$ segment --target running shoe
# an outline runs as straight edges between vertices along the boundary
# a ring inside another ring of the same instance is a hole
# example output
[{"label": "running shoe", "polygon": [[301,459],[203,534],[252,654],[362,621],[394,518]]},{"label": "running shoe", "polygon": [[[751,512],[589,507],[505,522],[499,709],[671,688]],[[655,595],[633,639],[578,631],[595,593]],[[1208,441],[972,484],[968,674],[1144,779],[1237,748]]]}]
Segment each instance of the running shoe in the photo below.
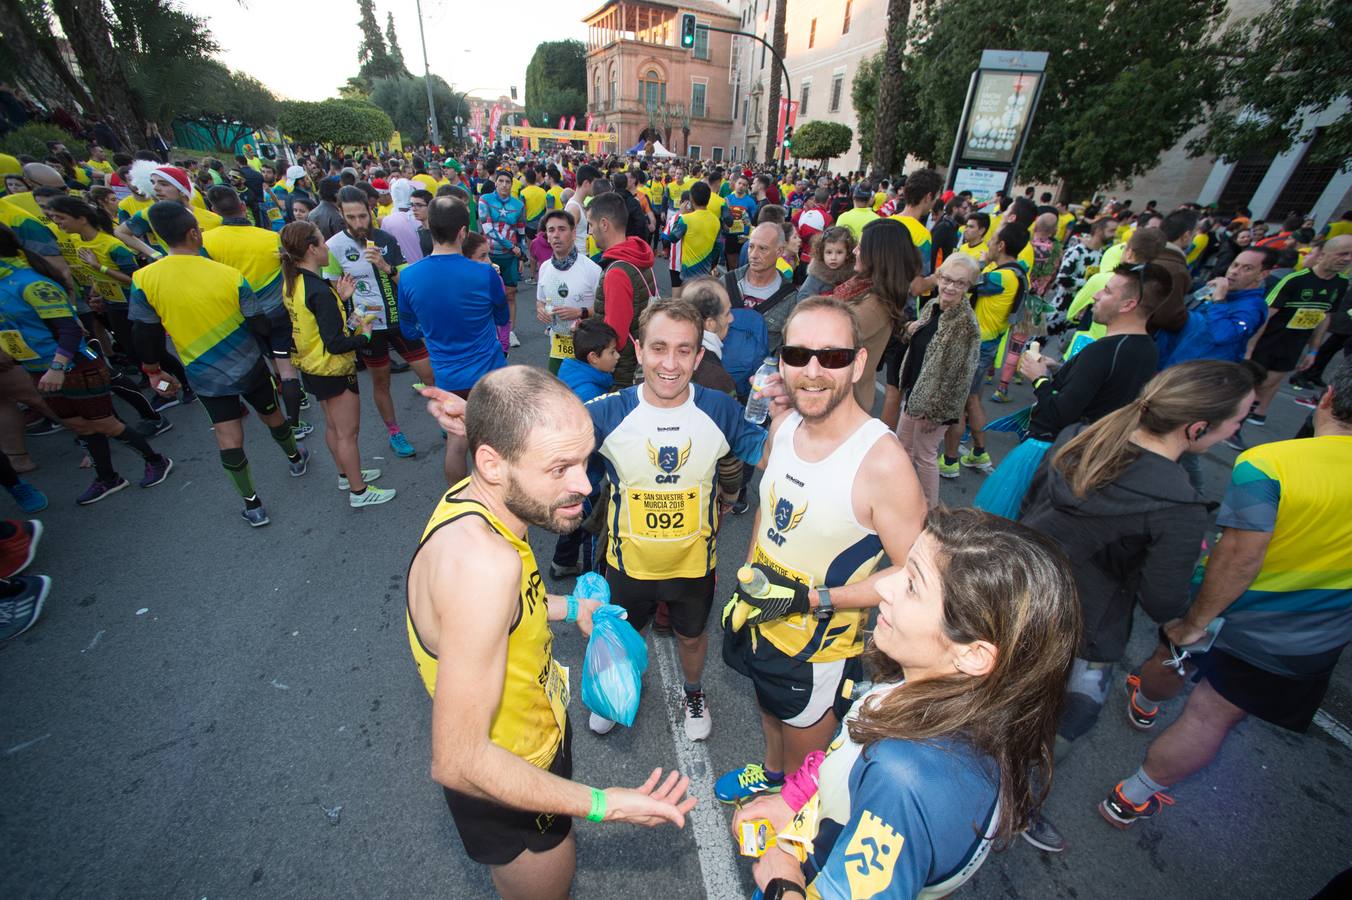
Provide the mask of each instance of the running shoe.
[{"label": "running shoe", "polygon": [[113,480],[107,482],[97,479],[77,498],[76,503],[80,505],[91,505],[127,487],[129,483],[119,475],[114,475]]},{"label": "running shoe", "polygon": [[300,477],[306,474],[310,454],[307,448],[303,445],[298,444],[297,449],[300,455],[300,459],[293,462],[289,462],[289,472],[292,477]]},{"label": "running shoe", "polygon": [[406,372],[410,370],[410,365],[404,361],[395,359],[391,359],[389,366],[390,373],[398,374]]},{"label": "running shoe", "polygon": [[161,454],[158,462],[146,462],[144,475],[139,483],[140,487],[147,488],[158,484],[165,480],[173,467],[173,461],[168,456]]},{"label": "running shoe", "polygon": [[402,458],[410,458],[415,456],[416,450],[401,431],[393,433],[389,438],[389,444],[396,455]]},{"label": "running shoe", "polygon": [[54,421],[45,418],[41,418],[25,427],[25,434],[28,436],[44,436],[58,433],[65,430],[64,426]]},{"label": "running shoe", "polygon": [[150,407],[158,414],[162,414],[165,410],[179,406],[181,402],[179,395],[171,396],[167,397],[158,394],[150,400]]},{"label": "running shoe", "polygon": [[308,410],[311,406],[311,402],[308,393],[302,392],[299,407],[302,410]]},{"label": "running shoe", "polygon": [[292,427],[292,433],[295,440],[299,441],[304,439],[314,432],[314,426],[303,420],[298,420],[298,424]]},{"label": "running shoe", "polygon": [[349,494],[349,507],[357,508],[382,504],[394,499],[397,491],[393,489],[384,489],[368,486],[362,494]]},{"label": "running shoe", "polygon": [[521,347],[521,343],[514,331],[509,331],[509,346],[513,348]]},{"label": "running shoe", "polygon": [[1011,401],[1007,393],[1007,389],[998,389],[992,393],[990,400],[995,403],[1002,404],[1010,403]]},{"label": "running shoe", "polygon": [[686,691],[684,695],[683,703],[684,713],[684,728],[688,741],[703,741],[709,737],[711,730],[711,723],[705,695],[703,691],[691,692]]},{"label": "running shoe", "polygon": [[[382,474],[380,468],[361,469],[361,480],[368,484],[378,479]],[[348,479],[345,475],[340,474],[338,481],[338,489],[342,491],[350,491],[350,483]]]},{"label": "running shoe", "polygon": [[242,517],[253,527],[261,527],[270,523],[270,519],[267,514],[264,507],[260,506],[252,508],[246,507],[242,512]]},{"label": "running shoe", "polygon": [[152,438],[165,433],[173,428],[173,422],[162,416],[158,419],[142,419],[130,427],[146,438]]},{"label": "running shoe", "polygon": [[983,449],[979,454],[970,451],[962,455],[959,460],[960,465],[964,467],[973,468],[984,473],[989,473],[993,471],[994,467],[992,461],[988,452]]},{"label": "running shoe", "polygon": [[969,445],[972,437],[970,427],[966,427],[959,441],[960,445]]},{"label": "running shoe", "polygon": [[15,521],[16,533],[6,540],[0,543],[0,576],[9,578],[25,570],[35,557],[43,529],[42,523],[38,520],[34,519],[23,522]]},{"label": "running shoe", "polygon": [[1162,792],[1155,793],[1142,804],[1138,806],[1126,799],[1121,792],[1122,784],[1119,782],[1112,792],[1099,805],[1100,814],[1113,826],[1120,829],[1127,829],[1137,821],[1151,818],[1162,809],[1163,805],[1174,805],[1174,800],[1170,796]]},{"label": "running shoe", "polygon": [[1229,438],[1225,439],[1223,443],[1230,448],[1242,452],[1250,448],[1244,438],[1240,429],[1236,429],[1235,433]]},{"label": "running shoe", "polygon": [[51,586],[51,577],[43,575],[37,576],[18,576],[14,580],[21,589],[16,596],[0,599],[0,641],[7,640],[18,636],[30,628],[38,619]]},{"label": "running shoe", "polygon": [[1026,828],[1021,834],[1024,840],[1040,850],[1052,853],[1060,853],[1067,849],[1067,841],[1055,826],[1039,813],[1031,816]]},{"label": "running shoe", "polygon": [[1128,723],[1135,729],[1139,731],[1149,731],[1154,727],[1158,712],[1158,708],[1147,711],[1137,703],[1137,698],[1140,692],[1141,684],[1139,675],[1133,673],[1127,676],[1125,685],[1127,698],[1126,713]]},{"label": "running shoe", "polygon": [[1251,413],[1244,419],[1244,424],[1251,424],[1260,427],[1265,427],[1267,415],[1263,414]]},{"label": "running shoe", "polygon": [[937,462],[939,474],[942,478],[954,479],[960,476],[961,467],[958,461],[949,464],[941,452]]},{"label": "running shoe", "polygon": [[1296,405],[1309,409],[1313,409],[1317,408],[1320,400],[1320,395],[1301,395],[1293,398]]},{"label": "running shoe", "polygon": [[715,794],[720,801],[727,803],[740,803],[758,794],[779,792],[783,786],[783,776],[775,781],[767,780],[763,764],[753,763],[740,769],[729,771],[716,780]]},{"label": "running shoe", "polygon": [[560,580],[579,576],[582,572],[581,566],[577,564],[566,566],[561,566],[551,561],[550,566],[550,577],[554,580]]},{"label": "running shoe", "polygon": [[1323,391],[1327,386],[1325,382],[1318,377],[1302,372],[1298,372],[1289,379],[1289,383],[1299,389],[1314,390]]},{"label": "running shoe", "polygon": [[993,370],[988,370],[984,377],[984,383],[988,385],[993,382]]},{"label": "running shoe", "polygon": [[40,512],[48,507],[48,499],[41,491],[29,483],[20,479],[17,484],[8,490],[24,512],[29,513]]},{"label": "running shoe", "polygon": [[591,731],[598,735],[604,735],[609,733],[615,727],[616,723],[612,720],[607,719],[593,712],[589,714],[588,726]]}]

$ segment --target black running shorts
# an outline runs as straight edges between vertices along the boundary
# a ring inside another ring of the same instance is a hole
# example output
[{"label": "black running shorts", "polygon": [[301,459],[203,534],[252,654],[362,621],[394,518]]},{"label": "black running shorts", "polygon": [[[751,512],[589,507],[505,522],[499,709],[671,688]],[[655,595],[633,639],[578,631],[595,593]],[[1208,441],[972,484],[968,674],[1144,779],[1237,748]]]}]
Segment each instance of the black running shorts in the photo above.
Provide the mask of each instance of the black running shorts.
[{"label": "black running shorts", "polygon": [[1331,671],[1303,679],[1271,673],[1220,649],[1214,649],[1194,658],[1197,666],[1196,678],[1205,679],[1218,694],[1247,713],[1283,728],[1300,733],[1307,731],[1328,689]]},{"label": "black running shorts", "polygon": [[[444,788],[445,798],[463,845],[469,857],[477,863],[492,866],[506,865],[514,860],[524,851],[540,853],[553,849],[566,839],[572,828],[572,817],[557,814],[529,812],[510,808],[482,799]],[[562,743],[548,771],[567,780],[572,776],[571,727],[565,723]]]},{"label": "black running shorts", "polygon": [[245,386],[239,393],[224,396],[210,397],[199,393],[199,398],[213,424],[237,420],[243,418],[245,401],[261,416],[269,415],[278,410],[278,402],[271,377],[265,365],[260,360],[254,371],[242,382]]},{"label": "black running shorts", "polygon": [[735,634],[724,630],[723,657],[728,666],[750,679],[754,688],[758,704],[762,709],[791,727],[806,728],[818,723],[826,713],[833,712],[840,720],[851,706],[854,687],[864,678],[861,657],[814,664],[787,656],[763,637],[753,634],[753,627],[745,626]]},{"label": "black running shorts", "polygon": [[659,580],[643,580],[632,578],[610,566],[605,576],[611,590],[611,601],[627,610],[627,621],[640,633],[653,618],[658,602],[667,604],[673,630],[679,635],[692,638],[702,635],[706,629],[714,598],[715,574],[711,572],[701,578],[671,578]]}]

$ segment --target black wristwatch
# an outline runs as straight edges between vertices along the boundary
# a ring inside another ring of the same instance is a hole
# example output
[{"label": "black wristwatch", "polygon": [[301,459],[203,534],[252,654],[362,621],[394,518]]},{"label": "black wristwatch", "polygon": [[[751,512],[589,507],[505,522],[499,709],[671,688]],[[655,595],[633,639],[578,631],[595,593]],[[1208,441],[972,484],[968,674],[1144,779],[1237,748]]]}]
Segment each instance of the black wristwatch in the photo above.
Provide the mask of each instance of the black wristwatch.
[{"label": "black wristwatch", "polygon": [[794,895],[806,898],[806,893],[803,887],[786,878],[776,877],[767,883],[762,893],[764,900],[782,900],[787,896]]}]

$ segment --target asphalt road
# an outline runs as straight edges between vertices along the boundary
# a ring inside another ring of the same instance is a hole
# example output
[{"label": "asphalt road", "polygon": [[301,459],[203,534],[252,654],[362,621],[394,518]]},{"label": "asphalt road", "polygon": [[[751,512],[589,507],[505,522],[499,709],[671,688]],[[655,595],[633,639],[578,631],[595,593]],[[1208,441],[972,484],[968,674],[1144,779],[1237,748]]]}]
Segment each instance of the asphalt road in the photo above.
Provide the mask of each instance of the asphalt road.
[{"label": "asphalt road", "polygon": [[[313,463],[304,479],[288,478],[283,458],[254,418],[245,427],[257,485],[274,521],[264,530],[245,527],[200,406],[172,410],[175,428],[155,442],[177,463],[168,482],[145,492],[133,487],[89,509],[72,503],[89,478],[68,434],[30,440],[41,469],[29,478],[51,496],[42,548],[31,571],[52,574],[55,584],[42,620],[23,637],[0,646],[0,898],[261,898],[492,897],[486,873],[466,860],[428,766],[430,705],[410,661],[403,612],[406,566],[443,485],[438,432],[409,386],[413,373],[394,376],[400,419],[420,452],[413,460],[394,459],[368,399],[362,433],[364,460],[386,471],[379,484],[400,491],[392,504],[349,510],[322,440],[312,440]],[[1099,726],[1058,771],[1048,813],[1072,842],[1068,853],[1046,856],[1021,841],[993,855],[959,897],[1308,897],[1350,862],[1352,741],[1316,727],[1303,738],[1255,721],[1242,724],[1211,769],[1176,789],[1177,806],[1124,834],[1104,824],[1094,805],[1139,763],[1147,740],[1126,726],[1117,692]],[[634,727],[599,738],[587,731],[580,698],[573,701],[575,778],[600,786],[638,784],[652,767],[693,766],[698,781],[760,757],[759,726],[748,684],[722,664],[715,632],[705,681],[715,732],[701,751],[672,738],[677,686],[661,677],[672,648],[654,644],[642,708]],[[750,897],[749,867],[734,858],[726,811],[704,796],[710,809],[683,831],[580,824],[576,897]],[[727,584],[749,541],[751,515],[729,519],[721,535],[720,583]],[[543,364],[547,346],[524,301],[514,362]],[[1287,438],[1304,416],[1284,395],[1254,439]],[[1352,723],[1352,675],[1344,662],[1324,709],[1339,721]],[[570,668],[575,699],[584,644],[575,630],[559,625],[555,653]],[[1210,494],[1219,499],[1234,453],[1220,446],[1205,460]],[[942,486],[946,503],[969,504],[983,476],[968,471]],[[1138,659],[1151,650],[1152,628],[1139,621],[1129,654]],[[118,447],[114,455],[125,476],[139,475],[139,461]],[[532,533],[537,559],[548,560],[553,536]],[[1008,450],[1008,438],[990,440],[997,461]]]}]

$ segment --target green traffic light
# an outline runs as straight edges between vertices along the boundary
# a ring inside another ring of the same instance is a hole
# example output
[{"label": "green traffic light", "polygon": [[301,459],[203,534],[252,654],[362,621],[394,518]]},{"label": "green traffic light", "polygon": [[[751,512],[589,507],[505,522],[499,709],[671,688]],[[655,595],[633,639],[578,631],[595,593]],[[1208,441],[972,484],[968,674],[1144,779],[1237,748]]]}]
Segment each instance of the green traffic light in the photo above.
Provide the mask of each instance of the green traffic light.
[{"label": "green traffic light", "polygon": [[694,14],[683,14],[682,17],[680,42],[682,48],[689,49],[693,48],[695,44],[695,34],[696,20]]}]

